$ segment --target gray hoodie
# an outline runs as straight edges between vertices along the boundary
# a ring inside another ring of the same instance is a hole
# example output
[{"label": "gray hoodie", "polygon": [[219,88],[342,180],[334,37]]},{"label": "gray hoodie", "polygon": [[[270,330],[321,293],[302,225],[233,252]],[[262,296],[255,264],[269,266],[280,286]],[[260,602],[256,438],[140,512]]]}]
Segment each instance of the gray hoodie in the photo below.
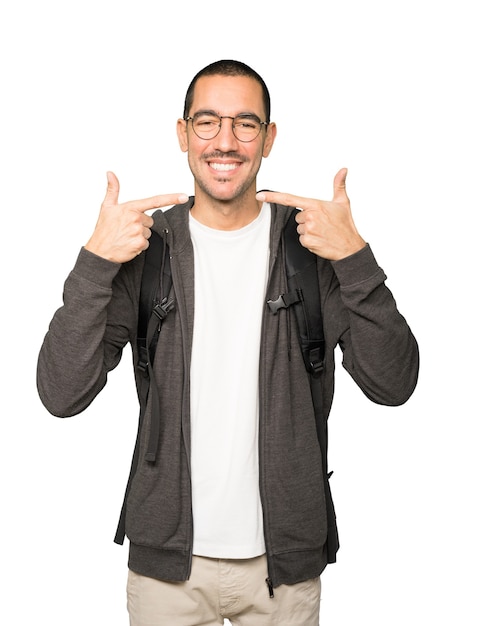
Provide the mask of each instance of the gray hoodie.
[{"label": "gray hoodie", "polygon": [[[188,225],[190,203],[154,213],[154,230],[166,238],[170,250],[175,306],[164,321],[158,343],[154,367],[160,413],[158,449],[154,464],[145,458],[152,420],[150,397],[140,437],[139,462],[127,499],[126,532],[130,542],[129,567],[138,573],[163,580],[180,581],[188,579],[191,565],[193,528],[190,475],[190,410],[189,377],[194,315],[194,282],[193,251]],[[327,527],[322,463],[308,378],[295,331],[295,320],[289,308],[273,315],[265,305],[260,352],[260,412],[259,441],[260,483],[269,574],[273,586],[291,584],[318,576],[327,565],[326,545]],[[52,414],[63,418],[85,410],[105,385],[108,373],[119,363],[123,348],[130,342],[137,362],[136,339],[138,303],[144,254],[123,265],[110,262],[82,249],[64,287],[64,304],[54,315],[39,354],[37,380],[40,399]],[[385,282],[386,277],[368,246],[342,261],[332,262],[317,258],[327,355],[323,377],[323,408],[326,416],[331,408],[334,386],[334,348],[339,345],[343,353],[343,365],[371,401],[391,406],[403,404],[415,389],[418,372],[418,347]],[[287,292],[280,234],[292,209],[272,204],[269,277],[266,301]],[[141,373],[135,371],[137,386],[141,384]],[[231,306],[249,306],[240,300]]]}]

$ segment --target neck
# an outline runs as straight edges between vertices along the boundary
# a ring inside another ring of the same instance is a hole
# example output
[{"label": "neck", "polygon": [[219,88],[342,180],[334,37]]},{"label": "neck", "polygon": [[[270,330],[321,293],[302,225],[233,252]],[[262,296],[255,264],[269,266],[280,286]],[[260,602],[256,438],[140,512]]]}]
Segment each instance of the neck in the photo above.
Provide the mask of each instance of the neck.
[{"label": "neck", "polygon": [[202,190],[197,187],[195,191],[195,201],[191,211],[193,217],[201,223],[211,228],[219,230],[237,230],[247,225],[257,218],[261,209],[262,203],[256,200],[255,195],[255,190],[251,193],[246,193],[232,200],[220,200],[207,195]]}]

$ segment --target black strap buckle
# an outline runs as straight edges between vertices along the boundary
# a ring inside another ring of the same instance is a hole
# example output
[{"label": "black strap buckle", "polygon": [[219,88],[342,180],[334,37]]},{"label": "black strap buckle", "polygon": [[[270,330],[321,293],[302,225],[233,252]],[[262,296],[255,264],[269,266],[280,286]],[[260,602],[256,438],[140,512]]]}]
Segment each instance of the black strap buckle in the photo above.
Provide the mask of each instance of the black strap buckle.
[{"label": "black strap buckle", "polygon": [[173,307],[174,303],[173,299],[168,301],[165,297],[161,302],[156,304],[153,308],[153,312],[161,322],[162,322]]},{"label": "black strap buckle", "polygon": [[302,300],[302,294],[300,289],[296,289],[292,291],[285,294],[281,294],[276,300],[268,300],[267,303],[271,311],[274,315],[278,313],[279,309],[286,308]]},{"label": "black strap buckle", "polygon": [[148,357],[148,351],[145,346],[145,340],[142,340],[138,351],[139,353],[137,367],[144,375],[147,375],[148,371],[149,358]]},{"label": "black strap buckle", "polygon": [[308,355],[306,358],[308,359],[307,368],[313,376],[319,375],[323,371],[324,367],[324,359],[322,358],[323,350],[323,341],[322,345],[308,350]]}]

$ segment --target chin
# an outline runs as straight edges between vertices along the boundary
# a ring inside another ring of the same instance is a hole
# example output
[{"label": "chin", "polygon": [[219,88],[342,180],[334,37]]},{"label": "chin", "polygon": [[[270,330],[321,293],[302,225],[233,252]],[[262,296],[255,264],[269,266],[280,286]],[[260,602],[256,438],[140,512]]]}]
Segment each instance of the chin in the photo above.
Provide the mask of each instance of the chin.
[{"label": "chin", "polygon": [[200,186],[206,195],[217,201],[227,202],[236,200],[244,195],[245,195],[251,184],[237,185],[233,186],[230,181],[217,181],[217,184],[214,185]]}]

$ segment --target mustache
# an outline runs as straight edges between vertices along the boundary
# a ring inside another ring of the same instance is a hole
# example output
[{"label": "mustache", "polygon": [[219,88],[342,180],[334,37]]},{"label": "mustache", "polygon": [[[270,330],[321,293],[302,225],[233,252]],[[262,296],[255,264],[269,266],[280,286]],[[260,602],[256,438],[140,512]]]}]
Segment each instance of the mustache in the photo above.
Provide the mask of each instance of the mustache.
[{"label": "mustache", "polygon": [[203,155],[203,160],[207,161],[213,159],[233,159],[241,162],[245,162],[246,160],[245,156],[232,151],[230,152],[224,152],[216,150],[210,153]]}]

